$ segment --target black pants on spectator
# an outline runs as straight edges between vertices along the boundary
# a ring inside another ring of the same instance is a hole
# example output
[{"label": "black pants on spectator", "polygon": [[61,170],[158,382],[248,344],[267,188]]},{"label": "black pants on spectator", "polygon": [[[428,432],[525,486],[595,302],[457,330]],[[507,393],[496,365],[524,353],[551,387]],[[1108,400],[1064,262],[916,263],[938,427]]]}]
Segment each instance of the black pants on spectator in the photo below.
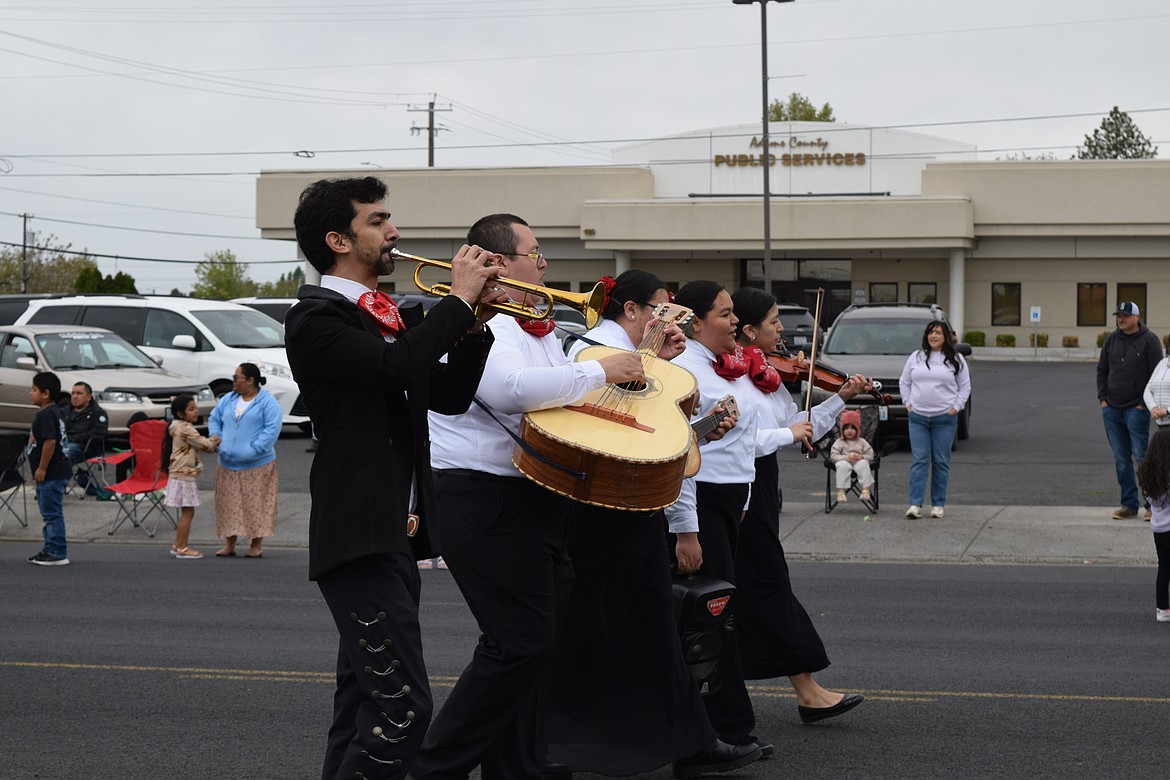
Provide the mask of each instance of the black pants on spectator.
[{"label": "black pants on spectator", "polygon": [[1156,582],[1156,606],[1160,609],[1170,609],[1170,531],[1161,533],[1155,532],[1153,536],[1158,557],[1158,570]]}]

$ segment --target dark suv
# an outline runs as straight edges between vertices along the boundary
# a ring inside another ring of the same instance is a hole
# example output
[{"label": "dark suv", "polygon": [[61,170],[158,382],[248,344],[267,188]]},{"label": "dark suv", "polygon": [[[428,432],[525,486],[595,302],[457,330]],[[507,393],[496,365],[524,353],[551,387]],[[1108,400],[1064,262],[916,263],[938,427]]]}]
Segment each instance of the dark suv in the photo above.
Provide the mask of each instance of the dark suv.
[{"label": "dark suv", "polygon": [[778,309],[779,317],[784,330],[782,337],[786,345],[793,353],[802,350],[808,355],[811,351],[811,346],[813,342],[813,334],[816,333],[818,338],[823,338],[823,333],[818,332],[814,318],[806,307],[794,304],[778,303]]},{"label": "dark suv", "polygon": [[[942,309],[934,304],[886,303],[848,306],[835,320],[820,352],[827,363],[850,374],[858,373],[881,382],[881,393],[887,393],[893,398],[882,415],[882,428],[895,433],[904,434],[909,417],[901,398],[898,381],[907,359],[913,351],[921,349],[923,333],[928,322],[940,321],[949,323]],[[971,397],[959,414],[957,436],[964,440],[969,437],[972,402]],[[865,405],[877,403],[870,396],[858,395],[850,405]],[[959,342],[955,347],[955,351],[967,357],[971,354],[971,346]]]}]

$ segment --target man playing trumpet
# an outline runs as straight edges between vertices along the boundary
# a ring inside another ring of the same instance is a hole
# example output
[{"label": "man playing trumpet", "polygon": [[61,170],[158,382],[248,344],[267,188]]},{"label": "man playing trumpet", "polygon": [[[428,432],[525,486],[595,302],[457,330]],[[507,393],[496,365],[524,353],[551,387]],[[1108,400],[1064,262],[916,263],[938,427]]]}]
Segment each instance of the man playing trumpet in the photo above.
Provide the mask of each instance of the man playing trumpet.
[{"label": "man playing trumpet", "polygon": [[316,580],[334,619],[340,636],[333,718],[321,778],[404,778],[430,721],[432,706],[418,623],[420,579],[415,561],[439,554],[431,519],[436,515],[430,467],[427,410],[454,415],[465,411],[471,402],[493,340],[483,323],[495,313],[485,308],[477,317],[477,304],[506,299],[506,294],[490,283],[500,272],[489,260],[494,256],[475,246],[463,246],[451,263],[451,293],[434,306],[424,321],[419,307],[399,311],[387,294],[376,291],[379,277],[393,272],[391,252],[399,236],[383,203],[388,192],[380,180],[370,178],[316,181],[301,194],[294,221],[299,248],[322,276],[320,286],[304,285],[286,319],[287,354],[319,441],[310,476],[310,579]]},{"label": "man playing trumpet", "polygon": [[[616,353],[597,361],[569,362],[549,319],[531,321],[502,317],[493,322],[494,339],[477,395],[481,404],[456,417],[429,415],[434,437],[432,453],[444,559],[482,629],[478,647],[428,733],[411,774],[417,778],[465,778],[479,765],[485,780],[539,778],[544,751],[536,746],[540,711],[539,699],[573,578],[572,567],[565,549],[568,500],[522,477],[510,458],[524,412],[570,404],[605,384],[645,380],[641,359],[636,353]],[[468,242],[488,249],[496,267],[511,280],[540,285],[548,265],[528,223],[513,214],[494,214],[478,220],[468,233]]]}]

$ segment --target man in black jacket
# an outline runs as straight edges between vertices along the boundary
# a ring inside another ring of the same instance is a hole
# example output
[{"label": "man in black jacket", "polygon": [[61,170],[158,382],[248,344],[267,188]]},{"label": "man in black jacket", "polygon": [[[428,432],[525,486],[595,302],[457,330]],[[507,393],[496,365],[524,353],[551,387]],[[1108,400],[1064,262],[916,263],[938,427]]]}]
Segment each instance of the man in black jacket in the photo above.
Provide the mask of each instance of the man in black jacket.
[{"label": "man in black jacket", "polygon": [[92,387],[86,382],[77,382],[72,386],[69,407],[62,416],[68,441],[64,451],[72,464],[77,464],[84,456],[92,458],[101,454],[100,450],[94,451],[90,448],[99,446],[95,440],[100,441],[106,437],[108,430],[108,416],[104,409],[93,399]]},{"label": "man in black jacket", "polygon": [[424,321],[419,306],[399,312],[387,295],[377,291],[378,278],[393,271],[391,251],[399,236],[384,205],[386,185],[374,178],[315,181],[301,195],[294,221],[300,250],[322,275],[320,286],[304,285],[286,319],[286,351],[320,444],[310,474],[310,579],[316,580],[340,633],[333,720],[321,778],[403,778],[431,719],[432,704],[418,626],[419,576],[415,560],[437,556],[427,411],[458,415],[469,408],[493,339],[484,324],[492,312],[477,316],[476,303],[505,296],[486,282],[498,273],[480,248],[463,246],[452,262],[451,294],[435,305]]},{"label": "man in black jacket", "polygon": [[[1111,514],[1114,520],[1137,517],[1140,497],[1135,477],[1134,463],[1143,459],[1149,439],[1150,411],[1143,406],[1143,393],[1151,375],[1164,354],[1159,338],[1140,321],[1140,309],[1134,301],[1120,302],[1115,312],[1117,327],[1104,341],[1097,367],[1097,393],[1102,411],[1105,429],[1114,455],[1116,474],[1121,492],[1121,506]],[[1146,520],[1151,519],[1149,504],[1146,500]]]}]

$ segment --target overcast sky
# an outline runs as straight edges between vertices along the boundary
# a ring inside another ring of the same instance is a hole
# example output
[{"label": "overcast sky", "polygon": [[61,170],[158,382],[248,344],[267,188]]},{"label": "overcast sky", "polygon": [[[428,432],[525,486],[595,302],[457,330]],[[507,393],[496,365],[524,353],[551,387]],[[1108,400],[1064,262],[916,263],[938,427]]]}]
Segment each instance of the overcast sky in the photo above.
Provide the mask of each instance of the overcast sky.
[{"label": "overcast sky", "polygon": [[[326,0],[31,0],[0,0],[0,242],[21,243],[21,213],[33,214],[29,229],[78,250],[123,258],[98,260],[103,273],[129,272],[143,292],[191,289],[195,262],[211,251],[230,248],[258,281],[272,280],[296,266],[293,244],[260,240],[254,222],[256,177],[260,170],[335,167],[426,167],[426,143],[426,103],[439,106],[436,166],[605,165],[614,145],[712,127],[760,121],[760,5],[734,5],[731,0],[397,0],[342,3]],[[1127,111],[1165,157],[1170,151],[1170,8],[1164,0],[979,0],[801,0],[768,6],[770,94],[779,98],[794,90],[832,107],[839,122],[899,128],[976,144],[983,160],[1023,151],[1068,158],[1114,104]],[[139,262],[125,257],[144,257],[189,263]]]}]

